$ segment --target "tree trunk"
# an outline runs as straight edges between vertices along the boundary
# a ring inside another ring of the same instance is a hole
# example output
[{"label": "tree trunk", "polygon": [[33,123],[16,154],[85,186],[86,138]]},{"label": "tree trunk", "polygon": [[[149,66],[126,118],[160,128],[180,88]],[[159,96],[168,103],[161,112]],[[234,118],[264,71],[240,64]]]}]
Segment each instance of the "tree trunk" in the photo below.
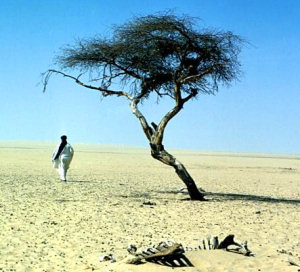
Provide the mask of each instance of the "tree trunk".
[{"label": "tree trunk", "polygon": [[175,170],[180,179],[184,182],[186,186],[191,199],[192,200],[199,200],[204,201],[204,194],[201,193],[198,189],[194,181],[182,163],[180,162],[174,157],[166,151],[165,150],[163,145],[153,144],[150,143],[152,157],[162,162],[167,165],[172,166]]}]

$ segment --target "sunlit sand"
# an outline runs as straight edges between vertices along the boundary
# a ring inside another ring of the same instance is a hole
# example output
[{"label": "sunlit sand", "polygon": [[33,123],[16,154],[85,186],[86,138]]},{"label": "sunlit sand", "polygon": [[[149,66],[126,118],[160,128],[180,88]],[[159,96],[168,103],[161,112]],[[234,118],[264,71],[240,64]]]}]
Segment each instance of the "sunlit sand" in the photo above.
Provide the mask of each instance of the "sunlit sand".
[{"label": "sunlit sand", "polygon": [[[121,260],[127,255],[126,247],[129,243],[144,247],[171,238],[186,246],[197,247],[201,239],[209,234],[223,237],[229,234],[234,234],[237,241],[247,240],[249,248],[256,254],[253,258],[223,251],[191,252],[186,254],[195,267],[176,268],[176,272],[187,271],[297,271],[298,267],[289,265],[288,258],[300,264],[300,208],[300,156],[288,155],[204,152],[169,150],[184,164],[199,186],[207,191],[207,202],[195,202],[187,201],[188,195],[176,192],[183,184],[171,168],[151,158],[149,150],[140,148],[72,144],[75,150],[75,154],[68,175],[66,183],[61,182],[51,164],[51,155],[56,143],[24,143],[6,142],[0,144],[0,180],[1,186],[0,197],[0,271],[36,271],[40,272],[79,271],[173,271],[173,268],[151,263],[139,265],[122,264]],[[100,262],[99,257],[110,253],[114,254],[117,263]],[[150,202],[154,205],[145,205]]]}]

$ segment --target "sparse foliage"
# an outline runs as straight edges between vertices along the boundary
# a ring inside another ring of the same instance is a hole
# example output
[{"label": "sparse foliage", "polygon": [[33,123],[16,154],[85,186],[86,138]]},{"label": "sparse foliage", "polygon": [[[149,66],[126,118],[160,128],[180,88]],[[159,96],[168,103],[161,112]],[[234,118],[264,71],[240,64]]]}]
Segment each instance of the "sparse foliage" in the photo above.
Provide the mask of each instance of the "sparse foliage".
[{"label": "sparse foliage", "polygon": [[[133,113],[138,118],[151,147],[151,153],[154,158],[174,167],[177,173],[187,186],[191,199],[204,200],[203,193],[199,192],[193,180],[184,167],[178,160],[165,151],[163,144],[163,135],[168,122],[183,109],[183,105],[200,94],[215,94],[218,90],[219,84],[228,84],[239,77],[240,67],[238,56],[243,42],[240,37],[232,33],[212,30],[195,30],[195,23],[196,19],[186,16],[179,17],[171,14],[138,17],[121,26],[115,27],[112,36],[107,39],[95,37],[90,39],[77,41],[74,45],[63,48],[61,55],[57,56],[56,61],[61,70],[49,69],[44,75],[44,90],[46,89],[49,79],[54,72],[74,80],[78,85],[99,91],[104,97],[113,95],[118,96],[123,96],[130,100]],[[167,113],[158,124],[151,123],[152,128],[138,108],[139,103],[148,99],[151,93],[155,93],[160,99],[167,96],[174,100],[174,107]],[[90,72],[92,82],[97,85],[91,85],[80,80],[81,73]],[[127,86],[126,91],[113,89],[116,83],[123,87]],[[70,70],[76,71],[80,74],[75,77],[66,72]]]}]

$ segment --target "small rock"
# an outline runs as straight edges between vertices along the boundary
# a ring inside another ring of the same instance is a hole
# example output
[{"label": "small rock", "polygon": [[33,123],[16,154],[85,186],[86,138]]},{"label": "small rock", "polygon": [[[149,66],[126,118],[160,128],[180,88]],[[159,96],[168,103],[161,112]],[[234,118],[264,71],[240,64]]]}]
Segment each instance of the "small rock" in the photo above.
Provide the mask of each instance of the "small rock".
[{"label": "small rock", "polygon": [[108,254],[110,255],[101,256],[99,257],[99,261],[102,262],[106,261],[110,261],[111,263],[116,262],[116,260],[112,254]]},{"label": "small rock", "polygon": [[144,200],[143,205],[147,205],[152,206],[157,204],[154,202],[149,201],[145,201]]}]

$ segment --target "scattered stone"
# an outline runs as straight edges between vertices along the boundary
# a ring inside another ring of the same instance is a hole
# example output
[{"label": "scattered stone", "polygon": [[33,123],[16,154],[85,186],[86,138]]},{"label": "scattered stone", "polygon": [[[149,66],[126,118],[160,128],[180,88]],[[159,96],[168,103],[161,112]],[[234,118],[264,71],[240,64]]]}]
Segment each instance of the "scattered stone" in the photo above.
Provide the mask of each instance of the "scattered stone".
[{"label": "scattered stone", "polygon": [[146,205],[153,206],[157,204],[154,202],[149,201],[145,201],[144,200],[143,205]]},{"label": "scattered stone", "polygon": [[109,261],[112,263],[116,262],[116,261],[113,255],[112,254],[108,254],[110,255],[100,256],[99,259],[100,262]]},{"label": "scattered stone", "polygon": [[288,254],[286,250],[285,249],[281,249],[276,251],[279,253],[284,254]]}]

